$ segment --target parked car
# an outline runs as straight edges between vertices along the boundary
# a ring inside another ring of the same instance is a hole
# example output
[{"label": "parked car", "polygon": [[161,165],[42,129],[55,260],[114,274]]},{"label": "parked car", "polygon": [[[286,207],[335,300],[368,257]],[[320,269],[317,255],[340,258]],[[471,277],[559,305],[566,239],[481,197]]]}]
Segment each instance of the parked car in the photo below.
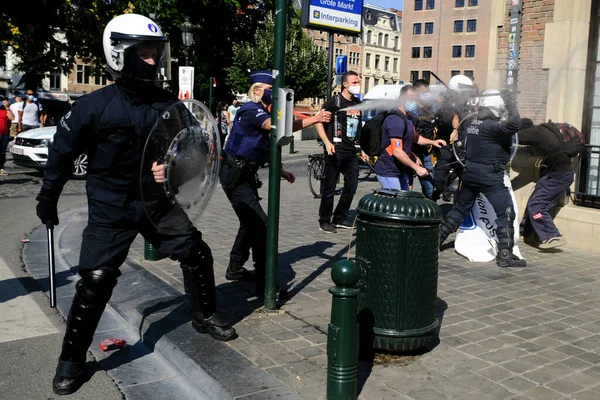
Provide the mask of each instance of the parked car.
[{"label": "parked car", "polygon": [[[24,167],[35,168],[41,171],[45,166],[48,155],[48,146],[51,142],[56,132],[56,126],[50,126],[29,130],[21,133],[17,136],[14,144],[10,150],[13,156],[13,162],[17,165]],[[85,179],[87,174],[87,156],[84,152],[74,162],[73,179]]]}]

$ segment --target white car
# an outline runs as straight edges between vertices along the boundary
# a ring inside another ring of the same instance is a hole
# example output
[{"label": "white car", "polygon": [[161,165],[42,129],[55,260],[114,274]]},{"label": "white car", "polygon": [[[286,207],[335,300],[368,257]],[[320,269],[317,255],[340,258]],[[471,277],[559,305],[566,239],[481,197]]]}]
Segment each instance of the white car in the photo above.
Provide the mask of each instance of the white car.
[{"label": "white car", "polygon": [[[50,126],[29,130],[21,133],[17,136],[14,144],[10,150],[13,156],[13,162],[17,165],[30,168],[35,168],[42,171],[48,157],[48,145],[52,140],[56,132],[56,126]],[[75,160],[72,178],[77,179],[85,179],[87,174],[87,156],[84,152]]]}]

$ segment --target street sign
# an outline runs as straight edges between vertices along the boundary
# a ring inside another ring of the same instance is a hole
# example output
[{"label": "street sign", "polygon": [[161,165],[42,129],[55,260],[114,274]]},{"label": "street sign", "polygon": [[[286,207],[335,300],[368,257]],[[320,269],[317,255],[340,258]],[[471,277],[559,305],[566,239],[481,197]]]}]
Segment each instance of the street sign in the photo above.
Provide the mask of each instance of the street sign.
[{"label": "street sign", "polygon": [[342,75],[346,73],[347,71],[347,56],[345,55],[340,55],[336,57],[335,75]]},{"label": "street sign", "polygon": [[179,69],[179,96],[178,96],[180,100],[189,99],[193,99],[193,93],[194,71],[194,67],[188,67],[180,66]]},{"label": "street sign", "polygon": [[301,11],[301,20],[302,26],[310,28],[349,35],[354,35],[359,36],[362,30],[363,0],[302,0]]}]

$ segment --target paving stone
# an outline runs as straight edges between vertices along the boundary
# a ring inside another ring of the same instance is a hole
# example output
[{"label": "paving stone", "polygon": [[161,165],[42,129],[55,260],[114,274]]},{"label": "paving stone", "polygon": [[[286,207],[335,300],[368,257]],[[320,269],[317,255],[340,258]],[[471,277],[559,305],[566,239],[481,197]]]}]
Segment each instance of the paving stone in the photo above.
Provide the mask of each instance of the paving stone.
[{"label": "paving stone", "polygon": [[546,387],[540,386],[531,389],[525,392],[524,395],[527,398],[533,400],[557,400],[562,398],[563,396],[559,393],[553,390]]},{"label": "paving stone", "polygon": [[562,379],[559,379],[555,381],[551,382],[546,385],[552,389],[556,390],[558,392],[568,395],[572,394],[583,389],[581,385],[571,381],[570,378],[566,378]]},{"label": "paving stone", "polygon": [[531,381],[526,379],[519,376],[513,376],[501,381],[501,384],[505,386],[509,389],[515,392],[523,392],[538,385]]}]

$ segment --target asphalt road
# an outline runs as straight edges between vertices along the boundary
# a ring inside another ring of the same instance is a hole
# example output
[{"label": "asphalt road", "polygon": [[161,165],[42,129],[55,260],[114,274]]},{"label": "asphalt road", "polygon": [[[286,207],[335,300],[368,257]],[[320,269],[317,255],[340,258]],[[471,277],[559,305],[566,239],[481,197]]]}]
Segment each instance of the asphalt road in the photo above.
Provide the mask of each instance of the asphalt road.
[{"label": "asphalt road", "polygon": [[[50,309],[47,296],[39,291],[39,287],[23,268],[21,239],[40,224],[35,214],[35,195],[39,190],[42,175],[33,171],[11,166],[10,161],[6,168],[10,174],[0,177],[0,236],[2,243],[0,250],[0,323],[0,398],[4,400],[44,400],[60,398],[52,392],[51,384],[61,346],[65,325],[63,318],[55,309]],[[104,370],[94,372],[87,383],[73,396],[59,396],[66,399],[114,400],[123,398],[122,394]],[[75,181],[68,184],[59,204],[59,212],[84,204],[86,200],[84,195],[84,183]],[[96,365],[90,355],[87,361]]]}]

